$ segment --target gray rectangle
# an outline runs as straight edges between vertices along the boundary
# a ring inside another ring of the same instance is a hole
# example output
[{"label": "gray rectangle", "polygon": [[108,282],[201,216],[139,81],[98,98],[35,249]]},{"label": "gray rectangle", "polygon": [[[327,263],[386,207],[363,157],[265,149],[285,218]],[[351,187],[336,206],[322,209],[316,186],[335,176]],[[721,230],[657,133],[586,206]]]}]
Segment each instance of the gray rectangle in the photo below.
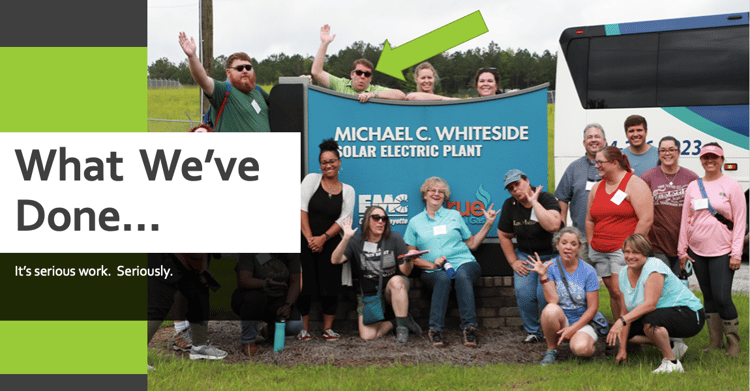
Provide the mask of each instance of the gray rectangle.
[{"label": "gray rectangle", "polygon": [[37,374],[35,375],[0,375],[0,383],[3,389],[12,390],[76,390],[83,391],[87,390],[130,391],[147,390],[147,374],[133,375],[55,375]]},{"label": "gray rectangle", "polygon": [[0,17],[0,47],[147,47],[147,0],[118,1],[114,0],[39,0],[30,2],[15,1],[3,3],[2,19]]}]

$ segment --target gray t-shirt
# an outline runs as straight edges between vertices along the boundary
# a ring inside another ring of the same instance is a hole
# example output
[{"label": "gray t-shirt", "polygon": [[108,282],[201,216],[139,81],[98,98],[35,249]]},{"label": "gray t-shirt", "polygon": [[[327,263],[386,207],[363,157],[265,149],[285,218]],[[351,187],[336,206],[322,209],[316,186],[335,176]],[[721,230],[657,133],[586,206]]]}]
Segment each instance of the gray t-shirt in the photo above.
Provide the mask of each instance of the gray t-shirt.
[{"label": "gray t-shirt", "polygon": [[[344,255],[352,264],[352,271],[355,277],[359,277],[359,283],[365,295],[376,294],[381,273],[383,277],[383,289],[387,283],[389,278],[397,274],[402,274],[398,266],[401,262],[397,257],[408,252],[407,247],[401,235],[396,232],[391,232],[388,238],[377,243],[366,242],[360,233],[353,236],[349,241],[345,250]],[[381,267],[381,254],[382,256],[382,270]]]},{"label": "gray t-shirt", "polygon": [[645,153],[638,155],[633,154],[628,147],[622,149],[622,153],[628,157],[630,164],[633,169],[633,174],[639,177],[646,171],[657,166],[659,157],[657,147],[651,146]]},{"label": "gray t-shirt", "polygon": [[[572,222],[574,227],[578,228],[585,237],[585,221],[589,191],[587,188],[587,182],[595,183],[601,180],[595,165],[586,155],[573,162],[568,166],[555,191],[554,195],[559,201],[568,202]],[[567,220],[567,215],[562,217]]]}]

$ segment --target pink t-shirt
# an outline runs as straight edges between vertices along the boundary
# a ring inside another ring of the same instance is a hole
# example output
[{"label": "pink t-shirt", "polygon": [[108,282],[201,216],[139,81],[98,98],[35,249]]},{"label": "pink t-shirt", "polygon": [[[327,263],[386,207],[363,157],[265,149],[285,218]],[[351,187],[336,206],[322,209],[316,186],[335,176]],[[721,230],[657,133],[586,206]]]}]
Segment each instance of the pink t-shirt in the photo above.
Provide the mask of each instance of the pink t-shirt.
[{"label": "pink t-shirt", "polygon": [[730,253],[731,258],[740,259],[742,254],[746,209],[744,194],[741,185],[735,180],[725,175],[711,182],[703,181],[704,187],[712,207],[734,223],[734,230],[730,231],[724,224],[720,222],[706,209],[695,210],[695,201],[703,198],[697,181],[693,181],[688,185],[683,206],[678,246],[678,255],[681,259],[686,256],[688,246],[695,254],[707,257],[721,256]]}]

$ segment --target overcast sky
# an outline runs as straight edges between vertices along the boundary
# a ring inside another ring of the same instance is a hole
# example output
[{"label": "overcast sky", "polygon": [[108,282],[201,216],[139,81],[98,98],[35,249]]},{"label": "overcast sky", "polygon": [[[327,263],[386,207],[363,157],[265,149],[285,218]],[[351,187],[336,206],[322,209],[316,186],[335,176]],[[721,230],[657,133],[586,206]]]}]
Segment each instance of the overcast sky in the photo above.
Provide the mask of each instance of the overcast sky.
[{"label": "overcast sky", "polygon": [[[213,0],[214,14],[214,56],[243,50],[260,61],[272,54],[282,53],[289,54],[314,55],[320,45],[319,32],[322,24],[329,24],[337,39],[329,46],[328,54],[333,54],[359,40],[376,45],[388,39],[392,46],[398,46],[478,10],[479,9],[490,31],[453,49],[462,51],[478,47],[486,47],[493,40],[503,49],[522,48],[540,54],[547,50],[553,53],[557,51],[557,42],[563,29],[570,27],[741,12],[747,12],[750,7],[748,0],[632,0],[628,1],[602,0],[598,1],[580,0],[475,0],[471,1],[449,0],[416,1],[395,0],[372,1],[354,0],[307,1],[273,0]],[[177,39],[179,31],[185,31],[190,36],[199,37],[199,0],[148,0],[148,65],[165,56],[176,65],[185,58]]]}]

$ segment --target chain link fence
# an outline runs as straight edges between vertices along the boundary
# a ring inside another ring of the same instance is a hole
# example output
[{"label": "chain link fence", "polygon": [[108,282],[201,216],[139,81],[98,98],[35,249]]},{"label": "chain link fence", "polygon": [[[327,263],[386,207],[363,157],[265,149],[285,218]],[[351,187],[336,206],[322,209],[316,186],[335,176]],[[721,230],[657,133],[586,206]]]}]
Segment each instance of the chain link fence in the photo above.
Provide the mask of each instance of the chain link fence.
[{"label": "chain link fence", "polygon": [[178,80],[158,79],[153,79],[149,78],[148,81],[148,89],[171,88],[182,88],[182,84]]}]

